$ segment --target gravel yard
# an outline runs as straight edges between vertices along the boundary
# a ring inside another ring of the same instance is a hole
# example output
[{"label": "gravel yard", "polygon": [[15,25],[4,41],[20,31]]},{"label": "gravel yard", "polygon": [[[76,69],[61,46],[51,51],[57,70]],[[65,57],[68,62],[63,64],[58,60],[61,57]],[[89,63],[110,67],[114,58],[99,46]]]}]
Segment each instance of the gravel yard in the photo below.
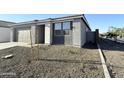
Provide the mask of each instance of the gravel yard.
[{"label": "gravel yard", "polygon": [[[99,53],[95,45],[90,45],[90,47],[81,48],[69,47],[71,46],[55,45],[49,46],[41,45],[39,48],[39,59],[38,61],[34,60],[30,60],[36,57],[33,55],[31,55],[31,50],[30,48],[20,47],[15,47],[3,50],[0,51],[0,77],[5,77],[27,78],[97,78],[104,77],[103,69],[100,60]],[[2,59],[1,57],[9,54],[13,54],[14,56],[14,57],[7,59]],[[37,54],[36,52],[35,54]]]},{"label": "gravel yard", "polygon": [[106,59],[106,61],[108,65],[108,67],[109,67],[111,71],[110,70],[112,77],[123,78],[124,76],[124,43],[119,43],[106,39],[102,39],[101,42],[101,44],[100,44],[103,51],[104,55]]}]

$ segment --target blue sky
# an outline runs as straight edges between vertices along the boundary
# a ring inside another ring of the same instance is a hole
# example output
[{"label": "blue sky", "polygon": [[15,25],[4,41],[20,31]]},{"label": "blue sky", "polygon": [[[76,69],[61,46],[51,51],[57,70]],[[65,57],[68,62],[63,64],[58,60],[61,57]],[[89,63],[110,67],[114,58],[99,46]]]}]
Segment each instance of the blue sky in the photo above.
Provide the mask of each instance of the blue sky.
[{"label": "blue sky", "polygon": [[[100,32],[105,32],[109,29],[107,28],[111,26],[118,27],[124,27],[124,14],[119,14],[121,15],[117,14],[87,14],[85,15],[89,23],[92,30],[95,30],[96,28],[100,29]],[[0,14],[0,20],[8,21],[17,22],[31,21],[32,20],[39,19],[39,20],[41,19],[52,18],[65,16],[72,15],[70,14]]]},{"label": "blue sky", "polygon": [[10,21],[14,22],[18,22],[31,21],[36,19],[40,19],[38,20],[43,19],[50,18],[61,17],[70,15],[72,14],[0,14],[0,20]]},{"label": "blue sky", "polygon": [[108,31],[108,29],[111,25],[112,26],[119,28],[120,26],[120,28],[124,27],[124,14],[89,14],[85,15],[92,29],[93,30],[97,28],[100,29],[100,33],[101,31],[102,33]]}]

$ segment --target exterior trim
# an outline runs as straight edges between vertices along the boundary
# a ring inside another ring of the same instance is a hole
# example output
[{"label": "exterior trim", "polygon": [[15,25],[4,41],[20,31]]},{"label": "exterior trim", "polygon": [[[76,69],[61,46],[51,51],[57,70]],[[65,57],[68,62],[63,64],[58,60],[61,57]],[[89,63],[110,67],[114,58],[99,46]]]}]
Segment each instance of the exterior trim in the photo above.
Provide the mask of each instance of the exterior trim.
[{"label": "exterior trim", "polygon": [[37,24],[35,25],[45,24],[49,22],[55,23],[58,22],[69,21],[73,21],[73,19],[79,18],[83,19],[84,22],[91,31],[91,29],[89,25],[87,20],[86,19],[85,15],[83,14],[79,14],[81,15],[75,15],[63,17],[55,18],[50,18],[42,20],[36,20],[25,22],[18,23],[10,25],[11,26],[13,27],[26,25],[30,25]]},{"label": "exterior trim", "polygon": [[11,28],[8,26],[0,26],[0,27]]},{"label": "exterior trim", "polygon": [[11,27],[9,26],[16,23],[12,22],[0,20],[0,27]]}]

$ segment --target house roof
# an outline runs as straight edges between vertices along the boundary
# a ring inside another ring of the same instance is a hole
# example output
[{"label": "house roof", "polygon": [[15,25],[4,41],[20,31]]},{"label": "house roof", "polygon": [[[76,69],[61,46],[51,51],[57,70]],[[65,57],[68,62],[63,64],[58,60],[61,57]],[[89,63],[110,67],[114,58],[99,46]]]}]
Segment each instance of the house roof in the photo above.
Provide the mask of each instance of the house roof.
[{"label": "house roof", "polygon": [[12,22],[0,20],[0,27],[10,27],[8,26],[16,23]]},{"label": "house roof", "polygon": [[9,26],[19,26],[29,24],[43,23],[54,21],[52,22],[56,21],[60,21],[72,19],[76,18],[80,18],[83,19],[83,20],[89,29],[91,29],[86,18],[84,14],[79,14],[81,15],[74,15],[62,17],[55,18],[51,18],[40,20],[36,20],[24,22],[16,23],[17,24],[12,24]]}]

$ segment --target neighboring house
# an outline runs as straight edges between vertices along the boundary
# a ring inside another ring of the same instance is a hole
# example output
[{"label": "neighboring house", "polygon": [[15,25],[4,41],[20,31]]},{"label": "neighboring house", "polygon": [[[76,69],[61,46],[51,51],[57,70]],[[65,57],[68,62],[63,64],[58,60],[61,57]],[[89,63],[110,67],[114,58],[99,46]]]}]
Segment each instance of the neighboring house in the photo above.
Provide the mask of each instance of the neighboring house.
[{"label": "neighboring house", "polygon": [[10,34],[12,30],[10,29],[9,25],[15,24],[13,22],[1,21],[0,19],[0,42],[10,42]]},{"label": "neighboring house", "polygon": [[38,43],[43,44],[49,44],[47,45],[56,44],[73,45],[73,46],[82,47],[86,42],[86,32],[90,32],[91,30],[87,21],[84,15],[75,15],[71,16],[56,18],[51,18],[43,20],[36,20],[27,22],[23,22],[11,25],[11,27],[13,30],[11,34],[11,42],[25,42],[30,44],[32,38],[32,43],[34,44]]}]

